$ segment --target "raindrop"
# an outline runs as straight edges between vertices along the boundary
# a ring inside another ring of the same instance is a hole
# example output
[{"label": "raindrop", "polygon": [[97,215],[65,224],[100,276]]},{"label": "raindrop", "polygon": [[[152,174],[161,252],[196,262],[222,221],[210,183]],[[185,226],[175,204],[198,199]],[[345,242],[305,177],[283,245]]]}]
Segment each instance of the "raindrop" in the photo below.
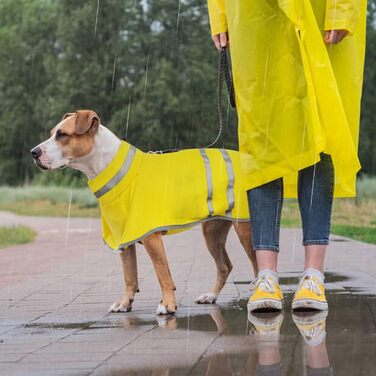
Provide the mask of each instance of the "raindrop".
[{"label": "raindrop", "polygon": [[314,187],[315,183],[316,168],[317,164],[315,164],[314,167],[313,174],[312,185],[310,201],[310,214],[311,212],[313,200]]},{"label": "raindrop", "polygon": [[115,75],[116,70],[117,56],[115,56],[114,61],[113,69],[112,80],[112,90],[114,89]]},{"label": "raindrop", "polygon": [[[337,1],[335,1],[334,11],[333,16],[333,21],[332,28],[330,29],[334,30],[335,29],[335,25],[334,25],[336,18],[337,5]],[[333,43],[331,42],[329,47],[330,51],[330,53],[332,53],[333,45]]]},{"label": "raindrop", "polygon": [[291,266],[292,268],[290,269],[293,269],[293,265],[295,260],[295,256],[296,244],[297,235],[295,231],[294,233],[293,248],[292,253]]},{"label": "raindrop", "polygon": [[302,149],[301,147],[302,154],[304,150],[305,138],[306,131],[307,119],[305,119],[303,130],[302,141]]},{"label": "raindrop", "polygon": [[72,197],[73,190],[74,189],[70,188],[69,205],[67,217],[66,235],[65,240],[65,248],[67,247],[68,237],[69,230],[70,218],[71,211]]},{"label": "raindrop", "polygon": [[[269,48],[268,48],[266,56],[265,65],[264,75],[263,90],[263,96],[266,97],[267,83],[268,68],[269,60]],[[270,124],[269,119],[269,115],[266,116],[268,116],[266,129],[265,146],[265,152],[266,154],[268,149],[269,135],[269,126]]]},{"label": "raindrop", "polygon": [[144,98],[146,94],[147,84],[148,78],[149,62],[149,55],[148,55],[146,64],[145,73],[145,77],[144,92]]},{"label": "raindrop", "polygon": [[181,4],[181,0],[179,0],[178,11],[177,19],[176,30],[176,35],[178,32],[179,28],[180,16]]},{"label": "raindrop", "polygon": [[131,104],[131,96],[129,99],[127,114],[126,127],[125,134],[125,138],[127,138],[129,125],[130,112]]},{"label": "raindrop", "polygon": [[95,21],[94,36],[94,41],[96,38],[97,26],[98,20],[99,10],[100,0],[97,0],[97,4],[96,17]]},{"label": "raindrop", "polygon": [[230,98],[228,95],[227,107],[226,122],[226,128],[227,130],[229,126],[230,114]]}]

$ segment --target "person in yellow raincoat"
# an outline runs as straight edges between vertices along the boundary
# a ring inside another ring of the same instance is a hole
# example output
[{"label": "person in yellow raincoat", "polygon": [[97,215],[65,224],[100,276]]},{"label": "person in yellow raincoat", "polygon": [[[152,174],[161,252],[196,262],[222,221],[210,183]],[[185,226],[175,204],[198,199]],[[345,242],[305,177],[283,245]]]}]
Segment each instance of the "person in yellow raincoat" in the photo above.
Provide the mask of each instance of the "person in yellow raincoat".
[{"label": "person in yellow raincoat", "polygon": [[292,309],[303,308],[327,309],[323,272],[326,247],[329,241],[331,212],[333,197],[355,197],[356,172],[361,168],[357,155],[361,96],[365,47],[366,0],[208,0],[208,4],[212,37],[217,48],[230,47],[238,120],[239,147],[249,203],[253,232],[253,244],[260,272],[253,284],[253,292],[247,306],[252,311],[261,308],[282,308],[283,296],[278,284],[277,263],[280,220],[283,197],[298,197],[303,229],[303,244],[305,248],[305,269],[294,297]]}]

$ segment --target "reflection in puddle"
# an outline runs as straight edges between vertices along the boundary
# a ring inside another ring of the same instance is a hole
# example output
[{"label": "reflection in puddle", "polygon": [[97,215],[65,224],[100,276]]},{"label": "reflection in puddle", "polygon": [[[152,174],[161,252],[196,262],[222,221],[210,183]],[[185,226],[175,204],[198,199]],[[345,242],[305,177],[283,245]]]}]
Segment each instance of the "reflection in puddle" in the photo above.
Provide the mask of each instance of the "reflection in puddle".
[{"label": "reflection in puddle", "polygon": [[29,323],[24,325],[23,327],[25,328],[38,330],[38,328],[41,332],[44,330],[66,330],[75,329],[84,330],[89,329],[90,325],[94,324],[94,322],[81,322],[77,323]]},{"label": "reflection in puddle", "polygon": [[[328,292],[330,312],[305,312],[293,313],[288,309],[291,305],[292,295],[287,296],[285,309],[282,313],[258,314],[248,315],[249,322],[245,323],[246,309],[246,300],[234,303],[240,309],[234,310],[231,305],[221,308],[215,306],[209,314],[186,317],[172,317],[159,320],[159,327],[170,329],[211,332],[216,331],[218,335],[204,354],[196,363],[189,366],[180,367],[176,365],[168,368],[169,360],[161,361],[165,368],[137,370],[137,375],[179,375],[183,374],[198,375],[258,375],[262,376],[297,375],[358,375],[369,375],[374,374],[376,367],[374,356],[376,347],[376,297],[372,296],[338,293]],[[105,375],[134,375],[124,371],[130,368],[122,367],[122,373],[117,373],[116,369]],[[137,326],[151,322],[139,320]],[[145,365],[149,361],[145,357]]]},{"label": "reflection in puddle", "polygon": [[[115,356],[116,362],[110,357],[105,364],[105,373],[94,373],[107,376],[142,375],[267,375],[271,376],[288,375],[374,375],[376,368],[375,352],[376,346],[376,297],[372,295],[361,295],[345,290],[328,290],[327,294],[330,310],[326,312],[292,313],[290,309],[293,294],[285,294],[285,307],[282,313],[247,315],[246,300],[237,300],[225,305],[217,305],[194,307],[181,307],[177,316],[156,317],[151,315],[134,312],[123,314],[112,314],[99,321],[63,324],[59,323],[35,323],[24,326],[25,333],[30,334],[64,330],[76,332],[81,335],[92,335],[98,343],[110,329],[117,334],[122,331],[126,334],[147,327],[153,328],[144,336],[140,336],[140,341],[126,347]],[[349,278],[332,274],[325,279],[329,282],[346,282]]]}]

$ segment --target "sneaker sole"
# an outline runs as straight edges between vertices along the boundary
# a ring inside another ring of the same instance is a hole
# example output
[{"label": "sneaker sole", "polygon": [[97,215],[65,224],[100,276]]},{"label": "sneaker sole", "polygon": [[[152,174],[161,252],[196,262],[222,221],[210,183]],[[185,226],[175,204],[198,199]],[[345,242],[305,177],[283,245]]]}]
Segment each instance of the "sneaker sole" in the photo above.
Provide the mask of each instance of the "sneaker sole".
[{"label": "sneaker sole", "polygon": [[283,301],[276,300],[270,299],[259,299],[259,300],[252,302],[248,302],[247,307],[248,311],[251,312],[259,310],[264,312],[267,311],[276,311],[274,310],[282,311]]},{"label": "sneaker sole", "polygon": [[328,310],[320,310],[322,311],[306,312],[301,312],[297,311],[292,313],[292,317],[293,321],[296,325],[312,325],[316,324],[321,321],[326,319],[328,315]]},{"label": "sneaker sole", "polygon": [[314,300],[308,299],[299,299],[301,300],[293,301],[292,304],[292,310],[318,310],[323,311],[328,310],[328,303],[326,302],[322,302]]},{"label": "sneaker sole", "polygon": [[248,311],[248,321],[251,323],[255,326],[263,328],[270,328],[274,326],[279,325],[281,324],[284,318],[282,311],[266,312],[261,313]]}]

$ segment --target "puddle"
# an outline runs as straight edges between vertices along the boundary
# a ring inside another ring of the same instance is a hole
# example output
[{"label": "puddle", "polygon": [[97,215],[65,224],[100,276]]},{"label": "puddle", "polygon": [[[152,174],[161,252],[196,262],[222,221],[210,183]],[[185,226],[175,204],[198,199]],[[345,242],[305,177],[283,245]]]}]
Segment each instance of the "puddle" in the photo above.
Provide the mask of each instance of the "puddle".
[{"label": "puddle", "polygon": [[[310,313],[293,315],[290,310],[292,297],[291,293],[285,293],[285,307],[282,314],[258,315],[248,316],[246,307],[247,299],[235,300],[227,304],[204,306],[188,306],[179,307],[177,316],[157,317],[150,313],[132,312],[128,314],[111,314],[96,322],[90,321],[67,323],[53,323],[39,322],[28,324],[19,329],[16,335],[48,337],[53,332],[65,332],[76,338],[78,345],[83,337],[90,342],[107,344],[112,335],[114,340],[119,342],[118,348],[122,348],[122,339],[134,331],[149,328],[120,353],[111,358],[103,366],[106,372],[95,374],[112,376],[123,375],[210,375],[260,375],[265,376],[294,375],[374,375],[376,368],[375,350],[376,346],[376,296],[357,293],[353,291],[343,290],[327,290],[327,296],[330,309],[327,317]],[[326,281],[350,284],[351,280],[346,276],[327,272]],[[297,283],[298,274],[292,274],[281,278],[281,282]],[[77,351],[88,351],[80,346]]]},{"label": "puddle", "polygon": [[[376,366],[375,354],[376,344],[376,297],[369,295],[358,295],[347,292],[339,294],[335,290],[327,293],[330,309],[327,318],[314,312],[292,314],[290,310],[292,294],[286,294],[285,309],[281,315],[281,323],[272,323],[278,314],[260,315],[259,326],[247,320],[246,300],[237,301],[225,306],[215,307],[207,314],[184,317],[177,316],[165,319],[165,324],[158,330],[169,329],[184,333],[190,332],[192,340],[191,347],[195,346],[192,332],[203,332],[209,335],[218,334],[203,355],[188,365],[179,365],[179,361],[161,356],[161,361],[155,365],[155,358],[149,359],[146,355],[144,360],[145,368],[134,366],[132,372],[132,358],[125,355],[123,368],[115,367],[106,371],[106,375],[225,375],[251,375],[274,376],[285,375],[289,376],[302,375],[368,375],[375,374]],[[176,350],[182,362],[188,349]],[[139,325],[152,324],[153,320],[138,320]],[[147,367],[148,362],[154,363],[154,367]],[[266,336],[258,334],[263,332],[268,332]],[[278,337],[278,326],[280,326],[280,336]]]},{"label": "puddle", "polygon": [[25,328],[38,329],[59,330],[83,330],[87,329],[91,325],[95,323],[93,322],[80,322],[76,323],[33,323],[25,324],[23,327]]}]

